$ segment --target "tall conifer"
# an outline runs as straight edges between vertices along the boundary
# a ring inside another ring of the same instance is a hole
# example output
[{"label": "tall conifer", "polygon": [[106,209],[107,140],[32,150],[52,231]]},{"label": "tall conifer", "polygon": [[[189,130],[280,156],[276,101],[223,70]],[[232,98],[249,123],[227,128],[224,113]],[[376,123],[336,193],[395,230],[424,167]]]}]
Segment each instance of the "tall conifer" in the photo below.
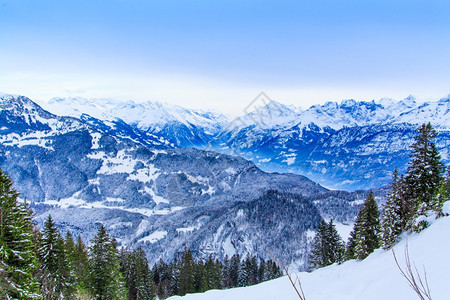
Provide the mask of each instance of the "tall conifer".
[{"label": "tall conifer", "polygon": [[17,200],[18,194],[12,187],[12,182],[8,176],[0,170],[0,293],[8,299],[40,299],[39,284],[33,275],[39,265],[36,255],[35,246],[33,242],[33,224],[31,218],[31,212],[25,204],[19,204]]}]

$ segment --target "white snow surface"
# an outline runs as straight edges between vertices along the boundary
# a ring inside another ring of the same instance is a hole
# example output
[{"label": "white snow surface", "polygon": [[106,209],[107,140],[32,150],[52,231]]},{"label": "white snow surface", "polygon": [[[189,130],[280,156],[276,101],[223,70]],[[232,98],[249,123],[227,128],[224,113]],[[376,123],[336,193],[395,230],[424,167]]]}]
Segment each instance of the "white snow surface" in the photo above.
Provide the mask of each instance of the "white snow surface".
[{"label": "white snow surface", "polygon": [[142,103],[137,103],[131,100],[124,102],[112,99],[90,99],[78,97],[70,97],[68,98],[54,98],[47,102],[39,102],[40,105],[47,110],[58,115],[75,117],[79,118],[83,114],[87,114],[95,118],[103,120],[114,120],[118,118],[129,124],[137,125],[137,127],[143,130],[154,128],[158,131],[163,125],[175,122],[181,123],[189,127],[194,126],[204,128],[206,133],[214,135],[221,126],[225,126],[228,122],[228,117],[222,114],[212,111],[207,111],[187,109],[179,106],[157,101],[149,101]]},{"label": "white snow surface", "polygon": [[[409,300],[418,298],[401,275],[396,265],[391,251],[378,249],[363,261],[352,260],[339,265],[334,265],[308,273],[304,272],[298,273],[307,300],[375,300],[384,299]],[[411,262],[415,264],[422,275],[425,267],[432,298],[438,300],[449,299],[450,262],[449,258],[450,248],[450,216],[436,219],[431,226],[420,233],[412,234],[406,237],[393,248],[401,266],[405,267],[405,246],[408,245]],[[208,299],[221,300],[236,300],[240,299],[251,300],[294,300],[298,298],[287,277],[284,277],[249,287],[237,288],[226,290],[213,290],[200,294],[193,294],[182,297],[176,296],[169,299],[204,300]],[[446,202],[446,211],[450,212],[450,202]]]}]

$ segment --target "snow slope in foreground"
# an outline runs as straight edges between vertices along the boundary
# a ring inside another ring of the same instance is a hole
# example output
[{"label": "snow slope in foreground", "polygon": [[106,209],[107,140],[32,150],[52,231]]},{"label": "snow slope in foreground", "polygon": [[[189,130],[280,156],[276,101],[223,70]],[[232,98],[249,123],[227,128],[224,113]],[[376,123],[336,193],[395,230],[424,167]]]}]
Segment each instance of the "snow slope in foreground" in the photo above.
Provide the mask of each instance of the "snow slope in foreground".
[{"label": "snow slope in foreground", "polygon": [[[306,298],[310,300],[374,300],[384,299],[407,300],[418,299],[398,270],[391,251],[387,251],[379,249],[363,261],[349,261],[341,265],[335,265],[307,273],[303,272],[298,274],[301,279]],[[437,220],[428,228],[419,234],[412,234],[395,246],[394,250],[401,265],[405,266],[404,250],[407,242],[411,260],[415,264],[422,275],[425,267],[433,300],[450,299],[450,217],[445,217]],[[169,299],[198,300],[212,299],[217,300],[236,300],[240,299],[251,300],[281,300],[291,300],[298,299],[286,276],[281,278],[249,287],[232,289],[219,291],[215,290],[209,291],[202,294],[193,294],[182,297],[173,297]],[[446,202],[446,211],[450,211],[450,203]]]}]

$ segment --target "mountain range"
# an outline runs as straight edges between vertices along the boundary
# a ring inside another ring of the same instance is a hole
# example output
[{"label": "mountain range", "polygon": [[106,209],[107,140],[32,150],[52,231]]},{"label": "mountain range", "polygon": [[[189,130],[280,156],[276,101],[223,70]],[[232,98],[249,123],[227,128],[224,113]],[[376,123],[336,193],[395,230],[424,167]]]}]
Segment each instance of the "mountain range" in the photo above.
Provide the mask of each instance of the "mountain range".
[{"label": "mountain range", "polygon": [[[359,174],[377,163],[385,173],[408,156],[407,147],[414,139],[414,129],[418,123],[388,122],[380,124],[352,123],[364,117],[361,111],[380,110],[383,104],[348,101],[339,104],[327,104],[310,110],[327,111],[326,107],[333,107],[345,116],[348,110],[354,118],[341,126],[298,122],[299,116],[313,113],[272,102],[259,111],[245,115],[239,126],[228,126],[234,122],[219,113],[194,111],[160,103],[117,103],[111,100],[54,99],[48,105],[60,106],[59,115],[51,113],[25,96],[0,95],[0,167],[11,176],[16,188],[35,212],[37,223],[41,226],[48,214],[52,215],[62,232],[69,230],[88,241],[96,231],[95,227],[101,222],[122,246],[143,247],[151,263],[161,258],[170,260],[187,245],[197,257],[206,258],[211,254],[220,259],[231,254],[256,254],[267,259],[266,246],[278,257],[305,270],[309,244],[320,218],[333,219],[347,233],[367,191],[350,192],[330,190],[301,175],[286,172],[300,164],[299,154],[309,153],[309,160],[302,158],[303,162],[322,159],[331,168],[318,172],[335,180],[346,175],[336,172],[337,166]],[[449,151],[447,126],[448,118],[448,99],[412,108],[413,98],[396,105],[403,107],[410,106],[410,115],[423,110],[443,117],[436,126],[440,133],[439,148]],[[334,159],[354,160],[363,156],[371,165],[365,165],[364,160],[347,165],[335,166]],[[255,125],[259,120],[255,116],[272,116],[263,126]],[[268,172],[264,169],[279,168],[284,173]],[[375,190],[381,202],[384,190]],[[380,148],[395,149],[391,152],[380,152]],[[378,160],[384,155],[390,164]],[[140,120],[146,113],[152,117]],[[330,169],[340,175],[333,177]],[[390,157],[401,152],[402,157]],[[91,111],[80,108],[89,106]],[[373,113],[381,118],[381,112]]]},{"label": "mountain range", "polygon": [[219,113],[210,111],[198,111],[158,102],[136,103],[132,101],[123,102],[107,99],[55,98],[42,105],[56,114],[84,118],[92,118],[106,122],[124,122],[136,132],[158,138],[162,142],[173,148],[194,148],[241,156],[251,161],[262,170],[273,172],[286,172],[303,175],[329,188],[351,190],[377,188],[390,182],[393,170],[397,168],[400,173],[406,171],[406,166],[417,127],[424,123],[431,122],[438,132],[437,145],[445,163],[450,163],[450,97],[445,97],[437,101],[419,102],[412,95],[400,101],[387,98],[369,102],[350,100],[344,100],[340,103],[328,102],[322,105],[315,105],[305,110],[298,107],[285,105],[275,101],[271,101],[260,106],[254,105],[254,110],[234,119]]},{"label": "mountain range", "polygon": [[342,223],[351,223],[364,194],[330,191],[301,175],[264,172],[244,158],[191,148],[175,148],[167,144],[165,140],[148,133],[136,133],[136,129],[120,120],[103,121],[84,114],[79,118],[55,115],[43,109],[28,98],[21,96],[1,95],[0,100],[0,168],[10,175],[23,200],[28,201],[36,216],[35,221],[41,226],[50,213],[62,232],[71,231],[75,236],[79,234],[87,241],[91,239],[99,223],[103,224],[122,246],[143,247],[151,263],[163,258],[170,261],[187,245],[197,257],[207,258],[211,254],[218,258],[237,253],[243,256],[249,253],[269,257],[263,250],[267,245],[277,256],[304,266],[308,249],[308,242],[322,217],[333,218]]}]

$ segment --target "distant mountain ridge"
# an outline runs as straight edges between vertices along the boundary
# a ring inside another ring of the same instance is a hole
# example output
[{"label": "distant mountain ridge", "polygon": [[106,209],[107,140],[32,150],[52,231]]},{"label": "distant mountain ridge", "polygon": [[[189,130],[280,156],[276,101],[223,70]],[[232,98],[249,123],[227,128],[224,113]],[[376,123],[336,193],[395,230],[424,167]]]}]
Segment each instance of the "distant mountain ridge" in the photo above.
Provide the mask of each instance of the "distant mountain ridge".
[{"label": "distant mountain ridge", "polygon": [[57,97],[46,104],[47,109],[56,113],[82,117],[84,112],[103,121],[122,121],[138,132],[142,132],[155,137],[174,148],[192,147],[245,157],[265,171],[288,172],[304,175],[328,187],[349,190],[375,188],[390,182],[392,171],[396,168],[403,172],[409,157],[410,146],[413,142],[416,128],[422,123],[429,122],[439,131],[438,147],[445,162],[450,162],[450,98],[446,97],[436,101],[419,102],[412,95],[400,101],[384,98],[377,101],[367,101],[344,100],[340,103],[328,102],[322,105],[315,105],[305,110],[273,101],[262,107],[236,119],[231,119],[222,114],[192,110],[158,102],[135,103],[130,101],[124,103],[111,100],[91,100],[79,98],[62,99]]},{"label": "distant mountain ridge", "polygon": [[[218,258],[237,253],[244,256],[248,253],[269,257],[260,251],[262,241],[271,246],[271,250],[281,258],[303,265],[308,251],[308,239],[322,217],[332,217],[340,222],[351,222],[358,207],[361,195],[346,193],[333,193],[303,176],[292,174],[266,173],[244,158],[189,148],[174,148],[153,136],[132,135],[134,129],[120,120],[104,121],[85,115],[80,118],[58,116],[48,112],[26,97],[2,95],[0,99],[0,166],[12,179],[16,188],[30,204],[36,215],[36,220],[41,227],[49,213],[63,232],[70,230],[75,236],[79,234],[89,241],[101,222],[122,246],[143,247],[152,263],[162,257],[169,261],[186,246],[190,247],[196,256],[206,258],[211,254]],[[333,211],[328,207],[339,207]],[[147,138],[145,144],[140,138]]]}]

